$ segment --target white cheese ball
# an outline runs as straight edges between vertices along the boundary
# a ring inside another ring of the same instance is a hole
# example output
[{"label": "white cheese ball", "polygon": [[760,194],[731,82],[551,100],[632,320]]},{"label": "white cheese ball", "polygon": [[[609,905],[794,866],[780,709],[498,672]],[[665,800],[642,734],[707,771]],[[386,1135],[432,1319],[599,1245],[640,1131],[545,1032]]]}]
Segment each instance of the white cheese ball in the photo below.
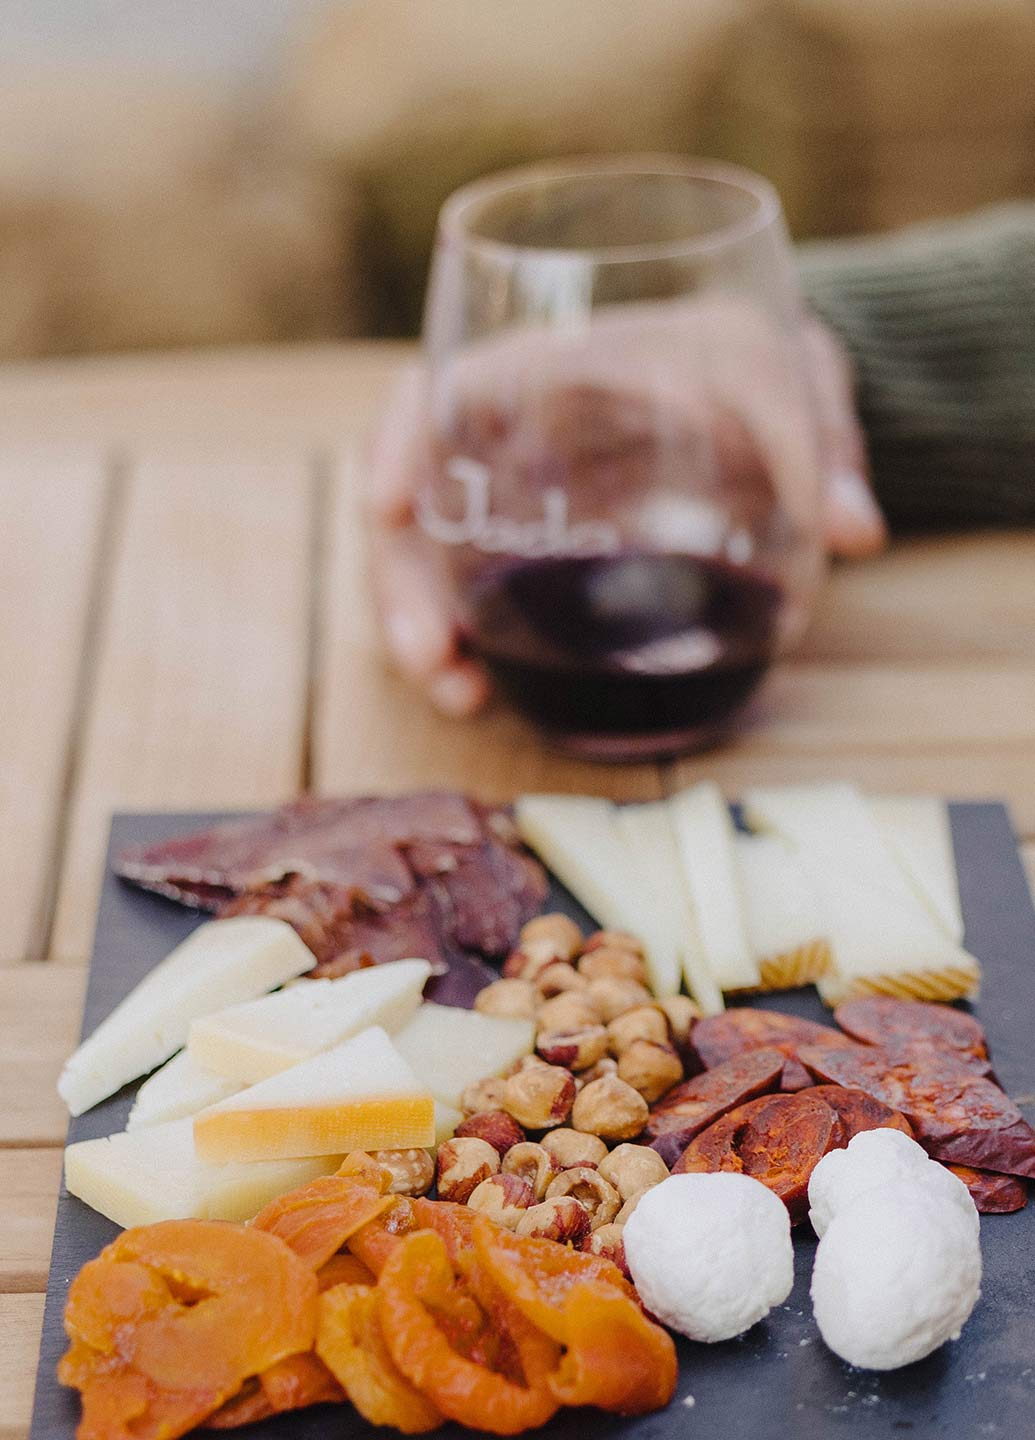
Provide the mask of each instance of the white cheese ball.
[{"label": "white cheese ball", "polygon": [[817,1235],[822,1237],[832,1221],[841,1210],[867,1191],[886,1186],[919,1187],[931,1196],[956,1206],[977,1234],[979,1227],[979,1216],[967,1187],[945,1167],[930,1159],[920,1145],[900,1131],[884,1128],[857,1134],[845,1149],[830,1151],[815,1167],[809,1183],[810,1220]]},{"label": "white cheese ball", "polygon": [[836,1214],[818,1245],[811,1286],[814,1313],[822,1338],[832,1351],[852,1365],[875,1370],[895,1369],[926,1357],[949,1339],[956,1339],[979,1297],[982,1265],[978,1236],[965,1213],[957,1206],[922,1189],[898,1183],[866,1191]]},{"label": "white cheese ball", "polygon": [[646,1308],[668,1326],[696,1341],[715,1342],[730,1339],[749,1329],[789,1296],[793,1283],[793,1258],[788,1211],[776,1195],[759,1182],[739,1173],[673,1175],[644,1193],[623,1231],[625,1255],[633,1281]]}]

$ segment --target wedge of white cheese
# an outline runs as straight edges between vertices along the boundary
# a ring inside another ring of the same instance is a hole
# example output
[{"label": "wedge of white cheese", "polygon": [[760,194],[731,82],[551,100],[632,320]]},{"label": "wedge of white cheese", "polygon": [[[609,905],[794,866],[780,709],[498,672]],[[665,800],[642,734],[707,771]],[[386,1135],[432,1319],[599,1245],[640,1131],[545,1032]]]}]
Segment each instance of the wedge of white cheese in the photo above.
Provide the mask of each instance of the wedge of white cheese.
[{"label": "wedge of white cheese", "polygon": [[659,995],[673,994],[680,988],[682,961],[680,937],[673,933],[668,910],[658,910],[644,884],[641,865],[630,853],[630,846],[617,823],[616,808],[607,800],[588,796],[524,795],[515,804],[515,818],[522,837],[602,927],[632,932],[643,942],[652,990]]},{"label": "wedge of white cheese", "polygon": [[532,1051],[535,1038],[534,1024],[531,1020],[485,1015],[473,1010],[424,1003],[404,1028],[394,1036],[394,1045],[417,1079],[442,1106],[458,1108],[464,1088],[476,1081],[502,1073]]},{"label": "wedge of white cheese", "polygon": [[678,992],[681,979],[685,979],[687,988],[705,1015],[718,1014],[724,1007],[722,993],[711,972],[701,939],[696,915],[683,879],[679,852],[668,806],[664,801],[617,806],[615,812],[618,828],[627,845],[629,858],[643,896],[659,928],[664,927],[669,941],[662,954],[675,956],[676,972],[651,976],[655,993],[663,995]]},{"label": "wedge of white cheese", "polygon": [[784,989],[815,982],[830,966],[830,946],[825,937],[818,898],[794,849],[778,835],[737,833],[734,841],[741,883],[747,936],[759,966],[763,989]]},{"label": "wedge of white cheese", "polygon": [[832,970],[817,983],[824,999],[833,1004],[851,995],[873,993],[932,1000],[947,1000],[975,994],[980,982],[980,964],[949,937],[917,895],[862,795],[849,784],[749,790],[743,799],[750,823],[782,835],[795,848],[819,899],[823,931],[831,943]]},{"label": "wedge of white cheese", "polygon": [[909,796],[881,795],[869,797],[869,803],[885,838],[920,898],[952,939],[961,944],[965,933],[948,807],[942,798],[934,796]]},{"label": "wedge of white cheese", "polygon": [[430,1147],[435,1139],[434,1101],[430,1089],[419,1081],[383,1029],[373,1026],[332,1049],[323,1052],[242,1091],[197,1114],[193,1119],[195,1147],[199,1158],[210,1163],[237,1162],[343,1154],[351,1151]]},{"label": "wedge of white cheese", "polygon": [[151,1224],[170,1219],[195,1218],[243,1222],[252,1218],[275,1197],[339,1167],[341,1156],[235,1164],[207,1164],[199,1160],[194,1147],[192,1119],[187,1118],[72,1144],[65,1151],[65,1182],[69,1192],[122,1227]]},{"label": "wedge of white cheese", "polygon": [[242,916],[204,923],[164,959],[125,998],[66,1062],[57,1087],[72,1114],[78,1115],[166,1061],[186,1043],[191,1022],[199,1016],[263,994],[313,967],[315,957],[285,922],[263,917]]},{"label": "wedge of white cheese", "polygon": [[138,1090],[126,1124],[127,1130],[164,1123],[189,1116],[235,1093],[242,1087],[236,1082],[204,1069],[195,1062],[186,1050],[182,1050],[144,1081]]},{"label": "wedge of white cheese", "polygon": [[410,959],[362,969],[336,979],[305,981],[251,1001],[233,1006],[192,1021],[187,1050],[198,1064],[241,1085],[255,1084],[339,1043],[371,1026],[381,1026],[389,1035],[403,1027],[416,1010],[432,967],[424,960]]},{"label": "wedge of white cheese", "polygon": [[728,806],[716,784],[704,781],[670,798],[668,804],[684,878],[697,921],[698,930],[709,970],[723,991],[759,989],[761,982],[759,964],[747,930],[746,909],[735,843],[736,832]]}]

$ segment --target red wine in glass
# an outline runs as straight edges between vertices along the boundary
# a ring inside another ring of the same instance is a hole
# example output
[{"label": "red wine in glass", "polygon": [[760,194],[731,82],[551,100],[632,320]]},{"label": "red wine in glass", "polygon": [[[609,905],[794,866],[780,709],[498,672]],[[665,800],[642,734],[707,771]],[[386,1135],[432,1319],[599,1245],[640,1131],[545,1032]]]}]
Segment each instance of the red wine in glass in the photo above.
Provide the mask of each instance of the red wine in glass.
[{"label": "red wine in glass", "polygon": [[629,551],[607,556],[564,556],[502,562],[480,575],[467,596],[467,646],[485,662],[504,696],[560,745],[597,758],[632,758],[695,749],[722,737],[776,655],[782,591],[774,581],[746,567],[716,558],[689,554]]}]

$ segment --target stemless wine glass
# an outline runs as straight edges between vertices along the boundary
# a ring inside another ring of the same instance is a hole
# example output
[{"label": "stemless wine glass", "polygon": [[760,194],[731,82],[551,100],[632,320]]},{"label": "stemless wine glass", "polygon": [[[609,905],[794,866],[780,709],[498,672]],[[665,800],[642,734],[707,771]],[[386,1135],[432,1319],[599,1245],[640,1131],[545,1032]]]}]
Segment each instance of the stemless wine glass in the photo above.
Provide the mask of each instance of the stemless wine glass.
[{"label": "stemless wine glass", "polygon": [[749,172],[708,162],[649,157],[546,164],[508,172],[457,191],[441,212],[424,326],[434,460],[418,497],[418,520],[444,563],[466,646],[486,664],[503,694],[561,747],[590,758],[635,759],[704,747],[722,737],[774,658],[802,630],[823,569],[819,527],[821,460],[816,414],[802,359],[800,304],[779,199],[767,182]]}]

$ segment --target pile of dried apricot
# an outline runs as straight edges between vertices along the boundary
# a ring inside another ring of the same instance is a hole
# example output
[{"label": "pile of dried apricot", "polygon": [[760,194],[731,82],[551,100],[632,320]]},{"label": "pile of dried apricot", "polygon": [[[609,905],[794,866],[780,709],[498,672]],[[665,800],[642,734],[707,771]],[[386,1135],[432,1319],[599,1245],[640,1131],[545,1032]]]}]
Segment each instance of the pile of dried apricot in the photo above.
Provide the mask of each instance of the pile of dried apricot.
[{"label": "pile of dried apricot", "polygon": [[462,1205],[389,1195],[392,1175],[358,1154],[331,1175],[271,1203],[249,1226],[207,1221],[174,1221],[127,1231],[76,1276],[64,1315],[71,1346],[59,1365],[59,1378],[83,1396],[79,1440],[172,1440],[201,1424],[224,1430],[309,1404],[350,1401],[367,1420],[411,1434],[430,1431],[448,1419],[473,1428],[506,1435],[542,1425],[562,1406],[591,1405],[620,1414],[642,1414],[668,1404],[676,1383],[676,1352],[668,1334],[645,1316],[628,1282],[610,1261],[546,1241],[516,1236]]}]

